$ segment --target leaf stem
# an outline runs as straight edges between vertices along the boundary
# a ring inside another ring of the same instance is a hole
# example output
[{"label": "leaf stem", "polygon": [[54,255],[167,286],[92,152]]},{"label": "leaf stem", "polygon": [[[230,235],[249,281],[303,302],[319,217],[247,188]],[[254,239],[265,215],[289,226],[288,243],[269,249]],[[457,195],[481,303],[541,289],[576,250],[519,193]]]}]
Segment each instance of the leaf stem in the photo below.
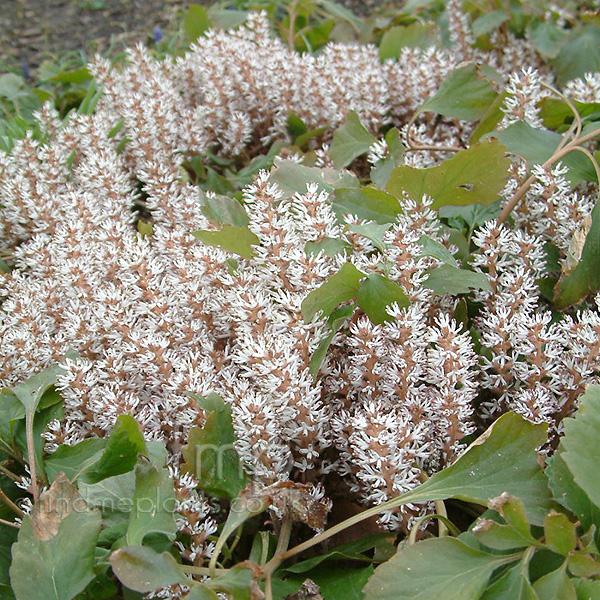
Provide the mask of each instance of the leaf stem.
[{"label": "leaf stem", "polygon": [[9,498],[6,495],[2,489],[0,489],[0,500],[6,504],[19,518],[24,518],[24,512]]},{"label": "leaf stem", "polygon": [[[552,155],[542,164],[542,168],[546,169],[552,166],[573,151],[581,151],[589,157],[594,157],[584,148],[580,145],[600,135],[600,128],[588,133],[576,138],[562,147],[559,146]],[[530,175],[526,181],[517,189],[510,201],[506,204],[498,218],[498,224],[503,223],[525,195],[536,178],[535,175]],[[593,161],[594,167],[599,174],[600,172],[597,168],[597,164]]]},{"label": "leaf stem", "polygon": [[[178,565],[179,570],[186,574],[208,576],[206,575],[211,575],[211,570],[207,567],[203,567],[187,565]],[[227,573],[230,569],[225,569],[215,568],[215,574],[220,575]]]},{"label": "leaf stem", "polygon": [[20,529],[20,525],[17,523],[13,522],[0,518],[0,524],[6,525],[15,528]]},{"label": "leaf stem", "polygon": [[34,503],[39,500],[39,488],[37,478],[35,460],[35,454],[34,441],[33,426],[34,414],[32,411],[28,411],[26,415],[26,438],[28,458],[31,481],[31,491]]}]

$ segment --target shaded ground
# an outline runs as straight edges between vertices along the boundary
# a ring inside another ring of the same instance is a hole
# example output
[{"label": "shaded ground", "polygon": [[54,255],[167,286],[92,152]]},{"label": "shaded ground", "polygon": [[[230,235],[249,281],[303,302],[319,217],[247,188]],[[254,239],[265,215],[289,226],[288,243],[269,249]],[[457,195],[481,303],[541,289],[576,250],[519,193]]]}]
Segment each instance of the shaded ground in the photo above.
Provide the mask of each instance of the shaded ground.
[{"label": "shaded ground", "polygon": [[[167,28],[178,10],[192,3],[209,5],[211,0],[0,0],[0,72],[5,65],[25,64],[34,69],[45,59],[55,57],[69,51],[76,52],[84,51],[89,55],[95,52],[102,52],[112,48],[117,50],[141,40],[146,40],[156,26]],[[358,13],[363,13],[381,0],[343,0],[344,5]]]},{"label": "shaded ground", "polygon": [[147,38],[156,26],[168,27],[177,9],[191,4],[193,0],[0,0],[0,68],[2,62],[15,63],[27,63],[34,68],[45,59],[69,51],[90,53],[107,50],[112,47],[118,49]]}]

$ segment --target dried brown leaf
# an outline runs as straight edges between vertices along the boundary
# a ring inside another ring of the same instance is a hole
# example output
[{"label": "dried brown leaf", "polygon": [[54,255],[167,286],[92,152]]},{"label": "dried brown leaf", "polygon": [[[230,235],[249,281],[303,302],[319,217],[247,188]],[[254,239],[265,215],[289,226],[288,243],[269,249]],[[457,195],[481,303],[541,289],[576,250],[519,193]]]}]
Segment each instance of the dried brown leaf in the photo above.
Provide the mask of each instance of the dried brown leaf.
[{"label": "dried brown leaf", "polygon": [[31,522],[34,535],[40,540],[48,540],[57,534],[60,523],[72,512],[83,512],[88,510],[87,504],[76,488],[69,480],[65,473],[61,471],[57,475],[49,489],[42,493],[40,499],[33,507],[31,513]]}]

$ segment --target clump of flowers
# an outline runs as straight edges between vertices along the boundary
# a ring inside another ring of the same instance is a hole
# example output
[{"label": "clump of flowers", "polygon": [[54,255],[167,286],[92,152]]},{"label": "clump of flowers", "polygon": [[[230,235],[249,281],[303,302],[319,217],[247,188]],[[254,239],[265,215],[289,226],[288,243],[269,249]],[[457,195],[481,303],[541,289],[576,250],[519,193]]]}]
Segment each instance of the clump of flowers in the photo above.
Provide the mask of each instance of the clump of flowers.
[{"label": "clump of flowers", "polygon": [[[553,244],[564,264],[581,222],[590,217],[594,203],[589,189],[572,190],[564,164],[532,166],[533,179],[515,216],[515,228],[491,219],[470,228],[467,252],[457,261],[455,240],[428,193],[397,198],[397,214],[383,224],[339,207],[339,189],[361,189],[357,177],[330,169],[332,133],[355,110],[368,135],[396,126],[407,138],[414,113],[463,59],[490,60],[509,81],[500,128],[522,120],[535,129],[542,126],[539,110],[543,66],[526,42],[515,43],[510,55],[474,49],[468,21],[454,2],[449,5],[450,49],[403,49],[398,60],[381,63],[376,47],[330,43],[319,56],[299,55],[271,36],[266,15],[254,14],[237,30],[207,33],[176,61],[158,61],[142,46],[129,51],[127,65],[119,71],[100,58],[90,67],[104,90],[93,115],[73,115],[63,123],[48,105],[38,116],[42,139],[27,136],[0,158],[0,223],[4,248],[13,254],[15,268],[3,277],[0,328],[1,380],[8,388],[60,360],[72,349],[78,356],[66,360],[57,386],[64,400],[64,420],[52,422],[44,435],[48,451],[110,432],[120,414],[134,415],[146,440],[165,442],[176,490],[177,526],[188,543],[178,542],[183,559],[195,565],[210,556],[216,524],[194,478],[182,468],[181,451],[192,427],[203,427],[207,415],[191,395],[219,394],[231,409],[236,450],[245,471],[260,488],[295,480],[328,486],[328,477],[335,472],[356,500],[376,505],[416,486],[422,477],[451,463],[480,424],[509,409],[558,429],[563,418],[573,413],[586,384],[599,380],[600,324],[597,305],[556,317],[537,284],[548,272],[544,244]],[[258,155],[276,140],[289,137],[287,118],[293,112],[310,128],[330,128],[311,142],[328,168],[321,170],[281,154],[272,168],[260,170],[236,199],[209,192],[202,197],[189,175],[189,160],[215,153],[223,159]],[[364,279],[382,282],[404,301],[389,302],[381,323],[347,297],[335,305],[347,311],[335,330],[323,305],[307,318],[304,302],[348,265]],[[411,137],[427,148],[404,155],[403,166],[423,170],[439,164],[438,143],[445,153],[459,151],[474,128],[463,120],[442,118],[432,126],[421,115]],[[476,273],[490,284],[470,292],[472,319],[458,317],[465,301],[428,284],[430,273],[443,266],[446,254],[454,261],[452,268]],[[407,529],[425,508],[409,504],[380,518],[385,527]],[[516,156],[500,200],[505,206],[527,177]],[[199,242],[191,231],[222,235],[228,226],[242,246]],[[566,86],[583,101],[597,100],[593,75]],[[376,167],[394,158],[386,141],[376,140],[367,160]],[[500,67],[521,56],[525,70],[509,75]],[[143,235],[135,228],[142,216],[152,224],[151,234]],[[315,370],[314,358],[329,335],[328,350]],[[225,200],[236,207],[234,220],[223,208]]]}]

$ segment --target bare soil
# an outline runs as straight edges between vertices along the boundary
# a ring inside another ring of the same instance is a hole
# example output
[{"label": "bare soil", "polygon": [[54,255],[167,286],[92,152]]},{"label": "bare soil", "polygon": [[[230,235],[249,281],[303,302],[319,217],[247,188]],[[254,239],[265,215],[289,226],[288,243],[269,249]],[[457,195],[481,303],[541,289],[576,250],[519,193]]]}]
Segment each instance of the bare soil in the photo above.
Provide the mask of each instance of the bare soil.
[{"label": "bare soil", "polygon": [[[177,11],[193,3],[208,5],[213,3],[209,0],[0,0],[0,73],[8,66],[21,65],[32,71],[46,59],[55,58],[68,52],[85,52],[88,57],[96,52],[117,51],[138,41],[146,41],[157,26],[164,30],[168,29]],[[358,14],[364,14],[381,0],[342,0],[343,4]]]}]

